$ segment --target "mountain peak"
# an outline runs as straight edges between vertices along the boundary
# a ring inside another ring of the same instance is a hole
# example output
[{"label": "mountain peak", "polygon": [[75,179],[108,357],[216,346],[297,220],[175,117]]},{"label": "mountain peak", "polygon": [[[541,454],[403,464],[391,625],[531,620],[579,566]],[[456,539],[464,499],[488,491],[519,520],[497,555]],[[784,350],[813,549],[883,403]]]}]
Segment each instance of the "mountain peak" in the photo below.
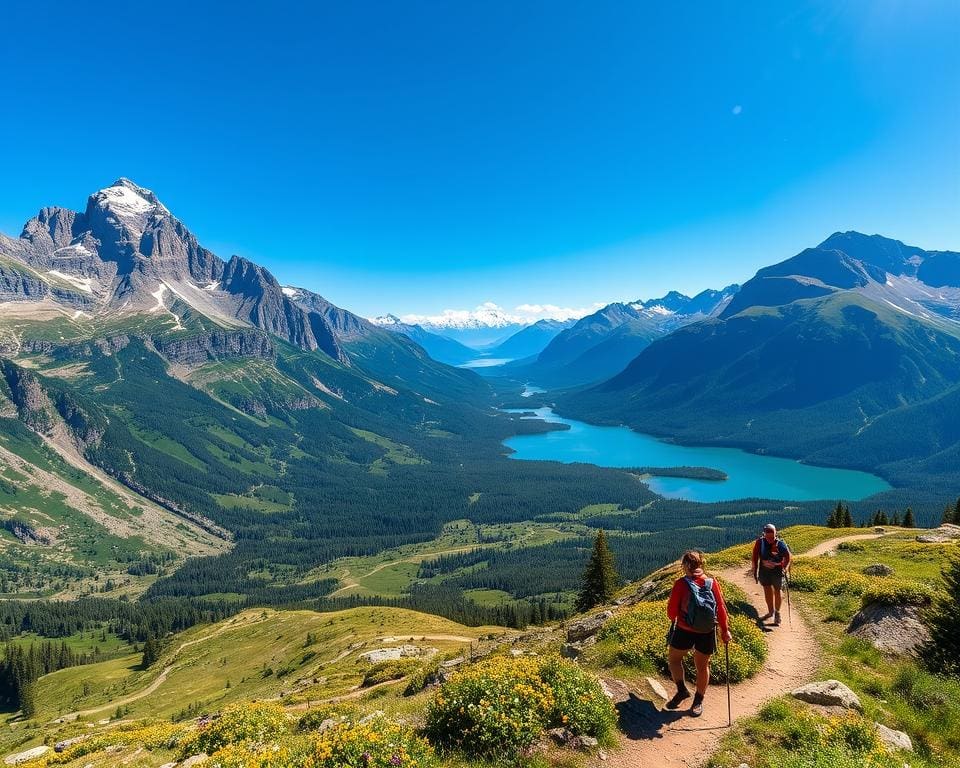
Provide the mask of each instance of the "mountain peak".
[{"label": "mountain peak", "polygon": [[166,208],[151,190],[141,187],[125,177],[121,177],[111,185],[98,191],[91,196],[90,201],[93,205],[123,218],[142,216],[153,214],[170,214]]}]

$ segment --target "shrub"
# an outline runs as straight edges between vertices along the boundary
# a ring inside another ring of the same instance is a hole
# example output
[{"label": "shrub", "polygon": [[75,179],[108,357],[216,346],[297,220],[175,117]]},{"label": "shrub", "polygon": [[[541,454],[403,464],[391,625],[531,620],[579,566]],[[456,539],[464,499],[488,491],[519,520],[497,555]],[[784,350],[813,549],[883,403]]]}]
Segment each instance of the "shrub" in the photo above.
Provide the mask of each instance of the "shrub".
[{"label": "shrub", "polygon": [[553,726],[563,725],[575,734],[586,734],[603,741],[608,740],[616,725],[616,714],[598,681],[576,665],[558,658],[550,658],[541,665],[540,674],[553,693],[554,705],[548,717],[548,725]]},{"label": "shrub", "polygon": [[364,675],[361,686],[366,687],[402,678],[414,671],[421,665],[417,659],[400,659],[398,660],[388,660],[374,664]]},{"label": "shrub", "polygon": [[382,718],[378,718],[364,723],[346,724],[335,727],[312,739],[301,738],[272,744],[247,743],[226,745],[213,754],[209,762],[203,764],[212,768],[320,768],[432,768],[438,762],[429,744],[410,729]]},{"label": "shrub", "polygon": [[436,765],[436,757],[430,744],[407,727],[379,717],[367,722],[336,727],[320,735],[316,740],[305,764],[321,768],[405,768],[422,768]]},{"label": "shrub", "polygon": [[275,740],[288,733],[292,722],[280,704],[265,702],[253,702],[232,704],[225,708],[221,715],[206,725],[201,727],[182,742],[180,751],[183,757],[202,752],[211,754],[228,745],[249,742],[265,742]]},{"label": "shrub", "polygon": [[864,607],[871,604],[892,605],[910,605],[925,606],[931,603],[933,596],[933,590],[925,584],[889,578],[883,578],[875,581],[861,596],[861,602]]},{"label": "shrub", "polygon": [[564,726],[575,732],[606,740],[612,730],[616,717],[612,706],[603,694],[598,683],[573,663],[554,657],[544,659],[493,657],[458,672],[439,689],[428,707],[426,733],[431,741],[441,747],[459,749],[475,757],[514,760],[549,727]]}]

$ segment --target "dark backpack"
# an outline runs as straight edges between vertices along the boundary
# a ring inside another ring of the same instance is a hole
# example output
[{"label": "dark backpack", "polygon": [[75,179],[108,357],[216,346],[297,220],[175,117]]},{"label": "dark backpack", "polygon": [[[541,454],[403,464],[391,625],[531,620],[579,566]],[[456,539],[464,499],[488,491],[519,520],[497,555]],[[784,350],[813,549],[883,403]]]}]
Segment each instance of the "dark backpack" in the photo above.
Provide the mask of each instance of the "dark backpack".
[{"label": "dark backpack", "polygon": [[776,538],[773,544],[768,543],[765,537],[761,536],[759,540],[760,542],[760,552],[761,560],[772,559],[772,548],[776,545],[778,552],[778,562],[782,563],[786,549],[785,543],[781,538]]},{"label": "dark backpack", "polygon": [[714,579],[706,578],[703,586],[698,586],[693,578],[684,577],[691,591],[685,618],[686,624],[695,632],[708,632],[713,631],[717,623],[717,601],[712,589]]}]

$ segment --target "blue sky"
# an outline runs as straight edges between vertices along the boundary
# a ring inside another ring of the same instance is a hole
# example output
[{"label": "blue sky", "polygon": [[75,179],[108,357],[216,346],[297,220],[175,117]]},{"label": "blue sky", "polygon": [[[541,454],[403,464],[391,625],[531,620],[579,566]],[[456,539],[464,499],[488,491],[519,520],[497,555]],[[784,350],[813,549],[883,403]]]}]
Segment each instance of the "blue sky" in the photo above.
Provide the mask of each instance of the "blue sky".
[{"label": "blue sky", "polygon": [[151,189],[221,257],[236,252],[266,265],[283,281],[303,285],[360,314],[434,312],[492,301],[508,309],[524,303],[586,308],[599,301],[643,299],[675,289],[691,292],[747,279],[761,266],[781,260],[841,229],[877,232],[928,248],[960,248],[960,3],[932,0],[677,4],[607,3],[235,3],[227,13],[208,3],[46,3],[42,20],[34,3],[4,3],[5,36],[0,52],[0,231],[17,235],[24,220],[48,203],[82,209],[87,195],[123,174]]}]

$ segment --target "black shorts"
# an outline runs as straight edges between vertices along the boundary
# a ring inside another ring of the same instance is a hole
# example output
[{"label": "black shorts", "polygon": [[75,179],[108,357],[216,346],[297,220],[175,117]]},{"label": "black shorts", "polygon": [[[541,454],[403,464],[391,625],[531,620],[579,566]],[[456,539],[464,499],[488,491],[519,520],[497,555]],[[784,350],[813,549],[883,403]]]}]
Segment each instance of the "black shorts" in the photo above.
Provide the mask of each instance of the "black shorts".
[{"label": "black shorts", "polygon": [[694,632],[683,629],[678,626],[674,630],[670,642],[670,646],[677,649],[686,651],[694,648],[701,653],[707,655],[712,655],[716,650],[716,631],[711,631],[706,633]]},{"label": "black shorts", "polygon": [[784,577],[783,569],[779,567],[775,568],[768,568],[761,565],[759,569],[759,583],[764,586],[771,586],[777,589],[782,589]]}]

